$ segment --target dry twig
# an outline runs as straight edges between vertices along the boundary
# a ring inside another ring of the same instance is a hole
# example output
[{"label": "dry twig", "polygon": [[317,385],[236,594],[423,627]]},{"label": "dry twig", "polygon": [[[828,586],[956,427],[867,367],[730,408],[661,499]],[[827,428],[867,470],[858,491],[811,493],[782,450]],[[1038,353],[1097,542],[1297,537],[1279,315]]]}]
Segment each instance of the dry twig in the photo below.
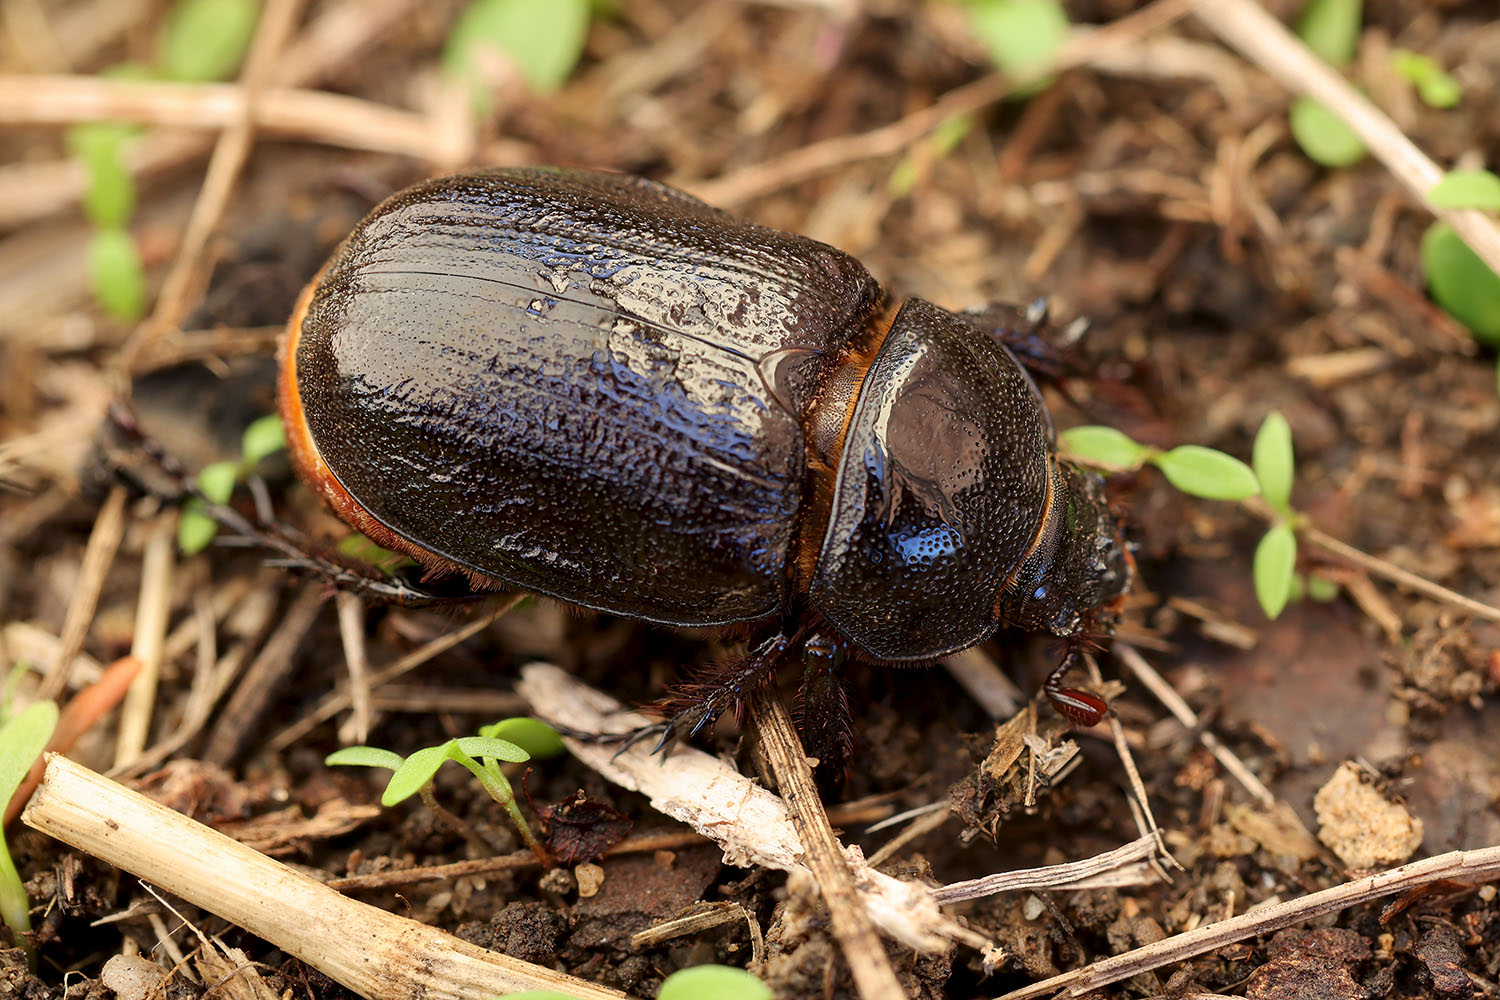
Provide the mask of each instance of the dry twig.
[{"label": "dry twig", "polygon": [[1023,1000],[1045,996],[1077,996],[1172,962],[1181,961],[1245,939],[1270,932],[1381,897],[1448,879],[1476,884],[1500,876],[1500,846],[1471,851],[1451,852],[1312,893],[1294,900],[1258,907],[1238,916],[1205,925],[1120,955],[1116,955],[1006,994],[998,1000]]},{"label": "dry twig", "polygon": [[418,922],[351,899],[215,831],[58,755],[48,755],[44,781],[21,818],[31,827],[163,888],[254,933],[370,1000],[460,1000],[530,990],[556,990],[587,1000],[615,999],[624,995],[565,974],[482,949]]},{"label": "dry twig", "polygon": [[803,860],[813,874],[829,912],[833,933],[844,953],[862,1000],[902,1000],[904,993],[862,898],[856,890],[854,876],[830,824],[790,712],[774,685],[753,706],[752,715],[759,753],[776,782],[804,848]]}]

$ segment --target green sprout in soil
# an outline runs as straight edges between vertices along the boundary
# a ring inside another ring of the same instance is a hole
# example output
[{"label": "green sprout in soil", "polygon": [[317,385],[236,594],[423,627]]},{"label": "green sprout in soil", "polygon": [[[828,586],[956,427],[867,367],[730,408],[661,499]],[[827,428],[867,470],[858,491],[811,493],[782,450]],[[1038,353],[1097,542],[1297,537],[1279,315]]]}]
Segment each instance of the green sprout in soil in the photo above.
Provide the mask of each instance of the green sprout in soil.
[{"label": "green sprout in soil", "polygon": [[[1428,229],[1421,242],[1421,262],[1431,296],[1447,313],[1470,330],[1479,343],[1491,349],[1500,350],[1500,277],[1459,236],[1446,221],[1437,221]],[[1438,209],[1500,211],[1500,176],[1485,170],[1451,171],[1431,189],[1427,197]]]},{"label": "green sprout in soil", "polygon": [[[0,727],[0,811],[10,801],[50,739],[58,719],[58,708],[51,701],[41,701],[8,718]],[[0,830],[0,919],[10,930],[15,945],[24,949],[31,960],[35,957],[28,935],[31,929],[29,913],[30,903],[20,876],[9,853],[2,828]]]},{"label": "green sprout in soil", "polygon": [[[665,979],[657,995],[657,1000],[772,1000],[774,994],[761,980],[743,969],[717,965],[702,965],[679,970]],[[527,991],[504,995],[504,1000],[578,1000],[573,996],[553,991]]]},{"label": "green sprout in soil", "polygon": [[1062,442],[1071,458],[1112,471],[1130,471],[1148,464],[1156,466],[1175,488],[1190,495],[1211,500],[1245,500],[1259,495],[1273,510],[1273,524],[1258,543],[1253,564],[1253,581],[1258,600],[1269,619],[1278,617],[1290,599],[1302,592],[1319,600],[1331,598],[1328,582],[1317,577],[1305,582],[1296,574],[1297,530],[1304,518],[1289,505],[1295,467],[1290,427],[1279,411],[1269,414],[1256,435],[1251,466],[1221,451],[1194,445],[1181,446],[1165,451],[1138,443],[1114,428],[1087,425],[1062,432]]},{"label": "green sprout in soil", "polygon": [[970,31],[986,50],[993,64],[1011,80],[1021,85],[1013,92],[1013,96],[1026,97],[1047,85],[1060,48],[1068,37],[1069,23],[1063,5],[1057,0],[964,0]]},{"label": "green sprout in soil", "polygon": [[[1291,131],[1298,145],[1309,158],[1323,166],[1336,168],[1352,166],[1364,158],[1366,151],[1362,141],[1345,122],[1322,105],[1309,98],[1302,97],[1295,100],[1288,115]],[[1342,69],[1352,62],[1357,48],[1362,18],[1362,0],[1312,0],[1303,9],[1297,25],[1297,35],[1313,53],[1336,68]]]},{"label": "green sprout in soil", "polygon": [[[83,204],[86,215],[96,228],[88,246],[87,261],[95,299],[108,315],[123,322],[138,320],[145,310],[147,295],[144,267],[135,241],[127,228],[136,206],[135,180],[126,163],[129,146],[143,130],[132,124],[104,121],[83,123],[67,130],[67,150],[85,167],[87,183]],[[114,78],[200,83],[226,79],[236,71],[248,49],[260,13],[258,0],[179,0],[166,15],[154,64],[124,63],[103,70],[101,75]]]},{"label": "green sprout in soil", "polygon": [[476,116],[488,116],[492,102],[492,86],[504,66],[512,66],[534,93],[554,93],[568,80],[582,55],[591,17],[591,0],[472,0],[459,15],[449,35],[442,58],[443,73],[468,85]]},{"label": "green sprout in soil", "polygon": [[1424,103],[1435,109],[1445,109],[1455,107],[1462,98],[1462,90],[1457,81],[1443,69],[1437,61],[1428,56],[1406,50],[1397,49],[1392,54],[1392,67],[1395,73],[1411,83]]},{"label": "green sprout in soil", "polygon": [[[519,736],[539,751],[536,756],[550,756],[554,745],[561,752],[561,741],[550,728],[535,720],[504,720],[481,730],[479,736],[451,739],[443,744],[420,749],[404,758],[390,750],[368,746],[347,747],[328,755],[325,764],[383,767],[393,772],[381,799],[382,805],[391,807],[417,794],[434,815],[444,817],[451,815],[436,800],[432,779],[444,762],[453,761],[461,764],[473,774],[490,797],[505,810],[521,837],[545,868],[553,865],[550,853],[537,838],[521,811],[511,784],[500,769],[500,761],[522,763],[534,756],[514,742],[488,734],[503,730]],[[537,727],[546,729],[550,737],[540,731]]]}]

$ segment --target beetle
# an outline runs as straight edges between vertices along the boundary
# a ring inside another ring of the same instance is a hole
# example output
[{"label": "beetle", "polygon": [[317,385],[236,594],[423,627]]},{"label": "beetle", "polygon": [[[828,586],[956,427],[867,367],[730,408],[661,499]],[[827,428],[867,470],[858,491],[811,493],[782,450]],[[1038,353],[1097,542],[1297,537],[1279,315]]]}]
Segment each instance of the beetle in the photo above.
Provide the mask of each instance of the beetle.
[{"label": "beetle", "polygon": [[[1130,559],[1098,476],[1057,458],[1053,422],[1034,381],[1005,342],[1018,336],[1013,309],[951,313],[919,298],[891,301],[858,260],[826,244],[741,221],[671,187],[626,175],[547,168],[487,169],[424,182],[386,199],[347,238],[300,299],[282,344],[278,394],[295,468],[343,520],[381,545],[412,556],[430,572],[460,572],[476,589],[519,588],[576,605],[672,626],[741,626],[754,637],[746,657],[680,692],[669,736],[694,732],[746,698],[783,662],[800,655],[810,667],[809,698],[842,707],[839,667],[847,661],[925,663],[984,641],[1004,626],[1063,637],[1067,650],[1044,687],[1054,705],[1079,724],[1095,724],[1107,709],[1102,700],[1060,684],[1088,639],[1108,634],[1131,576]],[[824,721],[821,742],[847,745],[846,726]]]}]

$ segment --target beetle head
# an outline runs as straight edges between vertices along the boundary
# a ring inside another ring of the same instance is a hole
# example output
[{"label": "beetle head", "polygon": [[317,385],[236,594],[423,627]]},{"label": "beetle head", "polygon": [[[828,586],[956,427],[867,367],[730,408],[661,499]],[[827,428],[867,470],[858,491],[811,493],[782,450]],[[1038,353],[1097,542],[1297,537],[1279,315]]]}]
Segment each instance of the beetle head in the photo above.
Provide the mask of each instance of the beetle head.
[{"label": "beetle head", "polygon": [[1102,478],[1069,463],[1059,463],[1053,472],[1053,489],[1039,540],[1008,584],[997,610],[1004,624],[1029,630],[1046,631],[1059,636],[1110,633],[1132,576],[1132,563],[1119,522],[1105,497]]}]

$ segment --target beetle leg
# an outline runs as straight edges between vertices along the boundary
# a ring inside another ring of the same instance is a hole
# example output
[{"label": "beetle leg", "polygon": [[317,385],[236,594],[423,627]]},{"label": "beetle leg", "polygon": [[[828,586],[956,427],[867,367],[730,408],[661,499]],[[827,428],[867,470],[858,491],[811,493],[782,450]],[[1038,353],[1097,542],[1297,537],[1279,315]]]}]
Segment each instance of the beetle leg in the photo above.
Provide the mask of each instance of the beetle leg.
[{"label": "beetle leg", "polygon": [[804,679],[797,705],[797,726],[807,754],[818,761],[813,771],[819,787],[825,794],[833,794],[844,784],[853,754],[853,726],[842,669],[847,657],[847,642],[819,633],[809,638],[803,645]]},{"label": "beetle leg", "polygon": [[730,709],[741,710],[774,675],[776,668],[782,664],[793,639],[780,631],[756,646],[744,657],[727,665],[715,668],[679,687],[655,707],[670,716],[661,738],[653,752],[668,751],[678,741],[691,738],[706,728],[710,728],[724,712]]},{"label": "beetle leg", "polygon": [[1049,701],[1058,712],[1078,725],[1091,726],[1098,724],[1108,711],[1108,704],[1102,699],[1078,688],[1063,686],[1062,680],[1069,670],[1082,664],[1083,654],[1078,644],[1070,642],[1068,650],[1043,684],[1043,690]]}]

